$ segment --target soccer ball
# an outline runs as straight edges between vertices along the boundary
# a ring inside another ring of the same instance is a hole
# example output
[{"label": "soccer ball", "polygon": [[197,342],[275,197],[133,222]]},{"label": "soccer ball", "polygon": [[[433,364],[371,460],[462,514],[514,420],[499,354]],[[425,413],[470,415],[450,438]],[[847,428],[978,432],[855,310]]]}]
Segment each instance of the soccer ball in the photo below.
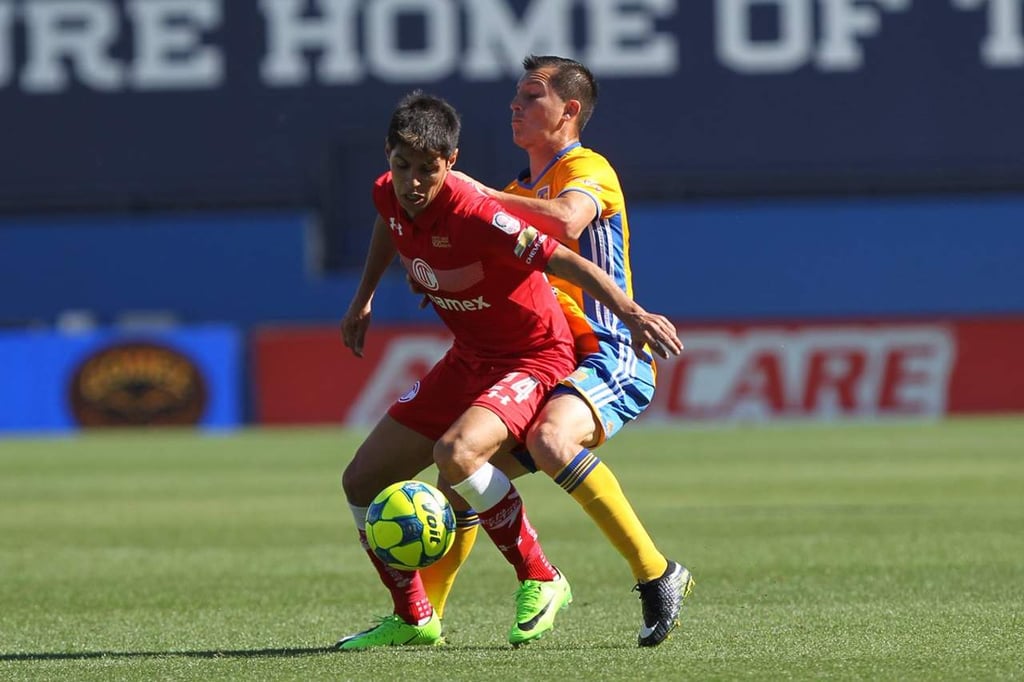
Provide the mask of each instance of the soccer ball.
[{"label": "soccer ball", "polygon": [[439,490],[428,484],[414,479],[392,484],[379,493],[371,503],[367,511],[365,528],[367,540],[371,549],[380,560],[394,568],[411,571],[426,567],[441,558],[450,548],[454,540],[455,516],[449,502]]}]

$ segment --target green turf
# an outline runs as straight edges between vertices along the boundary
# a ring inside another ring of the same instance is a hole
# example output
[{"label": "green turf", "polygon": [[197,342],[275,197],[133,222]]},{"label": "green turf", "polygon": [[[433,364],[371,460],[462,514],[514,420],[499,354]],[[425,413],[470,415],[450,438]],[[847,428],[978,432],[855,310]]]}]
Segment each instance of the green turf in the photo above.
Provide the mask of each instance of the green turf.
[{"label": "green turf", "polygon": [[360,435],[336,430],[258,430],[204,437],[185,432],[104,433],[64,439],[0,439],[0,680],[247,680],[892,679],[1023,679],[1024,670],[1024,419],[993,419],[921,424],[692,430],[628,429],[602,451],[662,549],[687,564],[699,581],[679,631],[657,650],[635,648],[640,608],[625,564],[569,498],[541,475],[520,480],[520,488],[549,555],[570,578],[576,599],[549,636],[530,647],[513,651],[505,642],[516,582],[510,569],[483,536],[454,591],[446,621],[450,645],[442,649],[333,653],[323,648],[389,610],[390,601],[358,546],[337,481]]}]

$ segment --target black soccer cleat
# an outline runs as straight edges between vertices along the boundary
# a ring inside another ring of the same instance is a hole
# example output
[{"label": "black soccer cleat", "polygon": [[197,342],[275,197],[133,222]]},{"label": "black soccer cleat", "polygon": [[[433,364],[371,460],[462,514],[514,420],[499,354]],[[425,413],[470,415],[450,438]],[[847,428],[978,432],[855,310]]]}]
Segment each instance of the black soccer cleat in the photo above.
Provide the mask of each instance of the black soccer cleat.
[{"label": "black soccer cleat", "polygon": [[634,590],[639,592],[642,605],[643,620],[638,638],[639,647],[653,647],[664,641],[679,624],[679,614],[684,600],[691,592],[695,583],[689,570],[678,563],[670,560],[664,574],[659,578],[635,586]]}]

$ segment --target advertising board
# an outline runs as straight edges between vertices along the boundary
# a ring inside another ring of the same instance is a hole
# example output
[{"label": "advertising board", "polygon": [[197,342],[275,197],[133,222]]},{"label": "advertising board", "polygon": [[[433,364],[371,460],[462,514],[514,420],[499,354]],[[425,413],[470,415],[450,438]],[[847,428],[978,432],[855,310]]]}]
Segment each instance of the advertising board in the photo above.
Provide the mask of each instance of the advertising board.
[{"label": "advertising board", "polygon": [[0,333],[0,431],[61,431],[97,427],[160,426],[234,427],[242,422],[241,334],[233,327],[211,325],[160,330],[126,331],[107,329],[76,333],[31,330]]},{"label": "advertising board", "polygon": [[[679,326],[686,350],[679,358],[658,361],[658,388],[654,402],[640,420],[644,423],[758,422],[786,420],[831,421],[889,419],[931,419],[966,413],[1024,412],[1024,371],[1015,358],[1024,344],[1024,318],[945,321],[907,321]],[[365,358],[358,359],[342,346],[337,330],[327,327],[265,329],[254,334],[252,349],[256,420],[265,424],[326,423],[371,427],[397,397],[403,394],[446,350],[451,340],[442,328],[378,327],[367,343]]]}]

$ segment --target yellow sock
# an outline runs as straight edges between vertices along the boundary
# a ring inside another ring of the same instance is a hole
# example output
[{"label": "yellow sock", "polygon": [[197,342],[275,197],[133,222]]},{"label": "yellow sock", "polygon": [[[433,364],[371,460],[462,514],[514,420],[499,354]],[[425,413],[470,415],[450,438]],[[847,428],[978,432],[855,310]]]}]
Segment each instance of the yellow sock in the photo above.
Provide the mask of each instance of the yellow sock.
[{"label": "yellow sock", "polygon": [[575,499],[627,561],[637,582],[644,582],[658,578],[664,573],[668,565],[666,557],[658,550],[625,496],[616,477],[605,464],[588,450],[584,449],[574,460],[557,474],[554,480]]},{"label": "yellow sock", "polygon": [[474,544],[479,528],[479,521],[475,512],[456,512],[457,523],[453,545],[442,558],[426,568],[420,570],[420,575],[425,591],[439,618],[442,618],[448,597],[455,581],[458,571],[468,558]]}]

